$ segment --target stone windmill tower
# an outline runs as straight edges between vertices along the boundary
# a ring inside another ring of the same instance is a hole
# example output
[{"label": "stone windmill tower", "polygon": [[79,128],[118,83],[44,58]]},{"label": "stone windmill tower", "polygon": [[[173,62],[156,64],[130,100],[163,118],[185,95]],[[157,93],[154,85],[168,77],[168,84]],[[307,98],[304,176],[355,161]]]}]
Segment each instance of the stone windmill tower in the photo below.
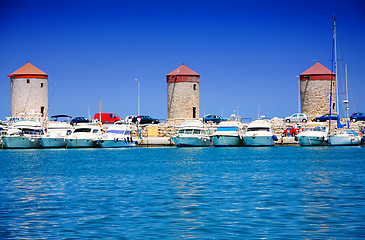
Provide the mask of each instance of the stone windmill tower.
[{"label": "stone windmill tower", "polygon": [[14,72],[8,76],[10,77],[11,99],[11,117],[18,117],[20,113],[36,113],[41,114],[42,118],[48,119],[48,75],[33,65],[28,62],[28,63]]},{"label": "stone windmill tower", "polygon": [[168,116],[168,120],[179,119],[199,119],[199,89],[200,75],[195,72],[182,64],[181,66],[170,73],[166,75],[167,86]]},{"label": "stone windmill tower", "polygon": [[300,85],[301,107],[301,111],[306,114],[311,118],[325,114],[329,113],[330,98],[331,82],[331,72],[332,74],[332,109],[332,113],[336,113],[336,78],[335,74],[318,62],[317,61],[314,65],[300,75]]}]

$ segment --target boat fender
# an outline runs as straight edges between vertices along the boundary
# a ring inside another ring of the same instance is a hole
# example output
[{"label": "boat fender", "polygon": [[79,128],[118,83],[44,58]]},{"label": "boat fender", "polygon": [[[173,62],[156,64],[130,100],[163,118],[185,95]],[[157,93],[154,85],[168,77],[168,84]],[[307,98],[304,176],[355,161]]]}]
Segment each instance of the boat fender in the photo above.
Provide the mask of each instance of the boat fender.
[{"label": "boat fender", "polygon": [[127,137],[127,142],[130,142],[129,137]]},{"label": "boat fender", "polygon": [[131,143],[133,143],[133,140],[131,136],[130,139]]},{"label": "boat fender", "polygon": [[116,138],[114,138],[114,142],[116,143]]},{"label": "boat fender", "polygon": [[126,138],[125,137],[124,140],[126,144],[127,142]]},{"label": "boat fender", "polygon": [[120,140],[117,138],[116,141],[117,142]]},{"label": "boat fender", "polygon": [[278,139],[276,135],[273,135],[272,137],[274,141],[278,141]]},{"label": "boat fender", "polygon": [[298,138],[295,134],[294,140],[297,141],[298,141]]}]

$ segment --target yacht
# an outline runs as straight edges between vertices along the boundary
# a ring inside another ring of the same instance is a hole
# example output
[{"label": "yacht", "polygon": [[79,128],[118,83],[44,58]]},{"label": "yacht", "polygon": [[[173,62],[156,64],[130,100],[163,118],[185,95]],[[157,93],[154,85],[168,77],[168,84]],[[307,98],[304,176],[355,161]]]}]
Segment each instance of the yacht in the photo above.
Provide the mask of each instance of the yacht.
[{"label": "yacht", "polygon": [[41,147],[39,139],[43,133],[43,129],[41,124],[39,120],[29,119],[21,119],[9,125],[5,135],[2,136],[2,140],[5,148],[37,148]]},{"label": "yacht", "polygon": [[[44,133],[40,139],[40,142],[43,148],[59,148],[66,147],[67,144],[65,140],[65,137],[71,134],[73,129],[72,125],[70,125],[68,120],[72,118],[71,117],[67,115],[55,115],[50,118],[54,118],[54,121],[50,121],[47,128]],[[59,118],[63,118],[67,119],[63,121],[61,120],[60,122]]]},{"label": "yacht", "polygon": [[232,115],[230,119],[228,121],[224,121],[220,122],[217,128],[215,133],[213,133],[212,138],[213,145],[217,147],[239,146],[243,146],[243,140],[242,136],[243,130],[243,125],[238,116]]},{"label": "yacht", "polygon": [[100,137],[96,139],[97,144],[98,144],[103,148],[115,148],[130,147],[134,147],[137,145],[136,144],[133,140],[132,136],[130,134],[131,129],[130,128],[130,124],[121,123],[119,122],[114,123],[116,124],[110,125],[105,134],[101,135]]},{"label": "yacht", "polygon": [[270,122],[266,120],[259,119],[254,121],[249,124],[243,137],[244,143],[247,146],[273,146],[274,144],[274,139],[275,137],[272,132]]},{"label": "yacht", "polygon": [[102,127],[98,124],[79,123],[81,124],[78,124],[73,132],[65,138],[66,143],[66,147],[77,148],[87,148],[94,147],[96,146],[95,141],[99,136],[100,138]]},{"label": "yacht", "polygon": [[203,123],[199,120],[192,120],[190,121],[184,121],[181,125],[176,136],[171,138],[175,143],[177,147],[209,147],[212,145],[210,137],[208,134],[207,129],[205,128]]},{"label": "yacht", "polygon": [[351,130],[344,130],[342,131],[333,135],[329,137],[329,144],[332,146],[337,146],[360,145],[361,143],[361,136],[358,136],[355,131]]},{"label": "yacht", "polygon": [[317,124],[312,124],[310,125],[297,135],[297,138],[301,146],[323,146],[328,145],[328,131],[327,127],[322,124],[316,123]]}]

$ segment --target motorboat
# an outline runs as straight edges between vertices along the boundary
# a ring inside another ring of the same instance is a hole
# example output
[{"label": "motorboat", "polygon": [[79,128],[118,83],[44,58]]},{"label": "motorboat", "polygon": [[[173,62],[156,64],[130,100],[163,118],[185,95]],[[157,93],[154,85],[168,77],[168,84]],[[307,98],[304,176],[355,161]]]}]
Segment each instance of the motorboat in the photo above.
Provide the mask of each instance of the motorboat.
[{"label": "motorboat", "polygon": [[189,121],[183,121],[180,126],[180,127],[176,136],[171,138],[178,147],[210,147],[212,144],[210,137],[207,130],[204,125],[200,120],[191,120]]},{"label": "motorboat", "polygon": [[260,119],[254,121],[249,124],[243,136],[244,144],[247,146],[272,146],[276,143],[274,143],[274,139],[276,139],[276,135],[273,135],[270,122],[264,119]]},{"label": "motorboat", "polygon": [[318,124],[313,124],[309,125],[309,127],[304,129],[304,130],[297,135],[297,137],[298,141],[301,146],[324,146],[328,145],[328,130],[326,126],[322,124],[316,123]]},{"label": "motorboat", "polygon": [[110,125],[105,134],[101,135],[100,137],[96,139],[97,144],[98,144],[103,148],[115,148],[130,147],[134,147],[136,146],[136,142],[134,142],[132,137],[130,134],[131,129],[130,128],[130,124],[121,123],[119,122],[114,123],[116,124]]},{"label": "motorboat", "polygon": [[96,147],[95,141],[102,133],[102,128],[99,124],[79,123],[75,128],[73,132],[65,138],[66,143],[66,147],[75,148],[87,148]]},{"label": "motorboat", "polygon": [[230,119],[228,121],[224,121],[220,122],[217,128],[215,133],[213,133],[212,138],[213,145],[217,147],[239,146],[243,146],[243,140],[242,136],[243,132],[243,124],[238,116],[232,115]]},{"label": "motorboat", "polygon": [[332,146],[341,146],[356,145],[360,145],[361,143],[361,136],[358,136],[355,131],[351,130],[344,130],[337,133],[333,134],[335,135],[329,136],[329,144]]},{"label": "motorboat", "polygon": [[[54,118],[54,121],[49,121],[48,125],[45,131],[45,132],[40,139],[40,142],[43,148],[59,148],[66,147],[67,144],[65,140],[65,137],[71,134],[73,130],[73,126],[69,123],[69,119],[70,121],[71,117],[67,115],[55,115],[50,118]],[[61,120],[60,122],[59,118],[66,119],[65,121]]]},{"label": "motorboat", "polygon": [[43,132],[42,125],[39,120],[31,119],[20,119],[15,122],[9,125],[5,135],[1,136],[5,148],[37,148],[42,147],[39,140]]}]

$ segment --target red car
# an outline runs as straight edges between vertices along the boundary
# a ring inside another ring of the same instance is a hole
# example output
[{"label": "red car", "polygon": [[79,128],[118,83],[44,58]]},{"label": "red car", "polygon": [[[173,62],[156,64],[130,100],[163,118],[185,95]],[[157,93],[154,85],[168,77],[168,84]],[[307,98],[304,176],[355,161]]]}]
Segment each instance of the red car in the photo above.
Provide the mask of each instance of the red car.
[{"label": "red car", "polygon": [[[123,120],[123,118],[119,117],[113,113],[101,113],[101,121],[103,124],[106,123],[113,123],[117,121]],[[94,116],[95,121],[96,120],[100,120],[100,113],[96,113]]]},{"label": "red car", "polygon": [[[301,126],[296,127],[296,128],[292,126],[288,127],[288,128],[284,130],[283,134],[285,135],[283,136],[294,136],[298,134],[301,129]],[[289,135],[288,133],[289,130]]]}]

